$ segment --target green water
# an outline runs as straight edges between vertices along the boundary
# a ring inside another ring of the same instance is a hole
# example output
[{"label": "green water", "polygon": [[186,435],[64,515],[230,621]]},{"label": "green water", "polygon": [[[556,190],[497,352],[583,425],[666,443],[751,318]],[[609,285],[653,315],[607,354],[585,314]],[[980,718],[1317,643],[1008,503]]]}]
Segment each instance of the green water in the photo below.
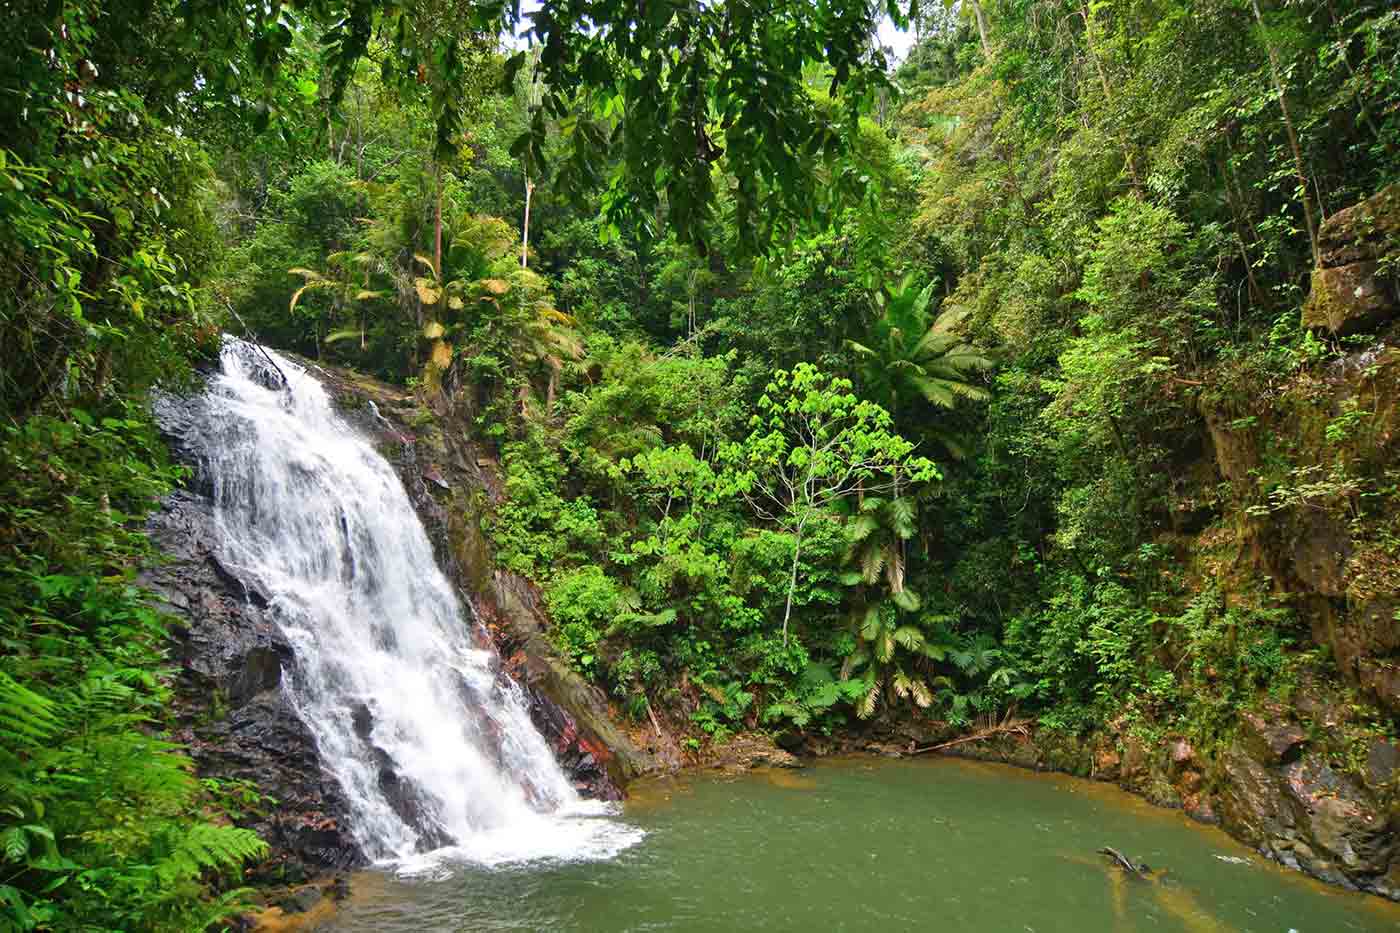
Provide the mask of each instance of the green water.
[{"label": "green water", "polygon": [[[327,928],[342,933],[429,933],[433,931],[1034,931],[1305,933],[1400,930],[1400,909],[1374,897],[1336,892],[1264,861],[1222,834],[1092,782],[945,759],[829,762],[798,772],[755,774],[736,779],[702,776],[638,787],[623,819],[648,831],[644,841],[610,861],[481,869],[459,866],[437,878],[408,880],[371,872],[355,878],[353,894]],[[1164,872],[1154,882],[1127,878],[1094,852],[1108,844]]]}]

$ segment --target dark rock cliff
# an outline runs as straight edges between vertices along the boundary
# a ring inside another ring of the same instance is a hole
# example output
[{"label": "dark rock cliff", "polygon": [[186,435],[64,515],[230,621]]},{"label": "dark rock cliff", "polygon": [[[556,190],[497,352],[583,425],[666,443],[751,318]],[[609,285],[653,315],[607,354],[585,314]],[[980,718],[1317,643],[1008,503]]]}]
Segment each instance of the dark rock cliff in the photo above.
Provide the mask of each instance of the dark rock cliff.
[{"label": "dark rock cliff", "polygon": [[1375,328],[1400,314],[1400,276],[1397,263],[1400,258],[1400,184],[1389,186],[1375,196],[1330,216],[1319,230],[1320,265],[1314,272],[1311,292],[1303,310],[1303,325],[1337,335],[1353,334]]},{"label": "dark rock cliff", "polygon": [[218,564],[210,539],[214,522],[207,498],[183,489],[170,496],[149,524],[149,533],[169,559],[148,575],[147,582],[189,626],[178,633],[173,655],[180,672],[176,687],[178,722],[175,737],[186,743],[200,775],[240,783],[266,797],[245,807],[240,822],[256,830],[273,849],[274,859],[259,868],[260,877],[296,882],[321,870],[353,867],[364,862],[344,822],[347,808],[337,782],[321,768],[314,741],[280,688],[284,667],[295,662],[290,648],[264,610],[265,603],[256,592],[249,592]]}]

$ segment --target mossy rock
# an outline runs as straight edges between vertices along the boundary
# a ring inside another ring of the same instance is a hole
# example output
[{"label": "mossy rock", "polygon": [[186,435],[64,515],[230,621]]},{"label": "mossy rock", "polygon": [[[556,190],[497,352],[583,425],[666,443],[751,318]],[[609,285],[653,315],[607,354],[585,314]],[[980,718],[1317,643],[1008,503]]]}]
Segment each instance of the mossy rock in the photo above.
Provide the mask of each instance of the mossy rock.
[{"label": "mossy rock", "polygon": [[1324,223],[1319,233],[1320,264],[1313,274],[1311,292],[1303,308],[1302,321],[1304,327],[1327,331],[1335,336],[1372,331],[1400,315],[1400,278],[1396,271],[1400,261],[1400,184],[1389,186],[1370,198],[1335,214]]}]

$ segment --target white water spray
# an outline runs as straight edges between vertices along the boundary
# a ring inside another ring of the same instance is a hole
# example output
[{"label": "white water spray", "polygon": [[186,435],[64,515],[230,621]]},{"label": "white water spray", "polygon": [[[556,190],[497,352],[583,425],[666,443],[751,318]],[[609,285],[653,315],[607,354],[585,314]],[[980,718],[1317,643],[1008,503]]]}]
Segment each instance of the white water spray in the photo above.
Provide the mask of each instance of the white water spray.
[{"label": "white water spray", "polygon": [[266,597],[295,653],[295,669],[284,673],[283,687],[316,740],[322,761],[342,786],[351,808],[352,831],[368,858],[421,866],[424,852],[490,864],[536,858],[607,858],[639,840],[641,832],[607,818],[603,805],[581,801],[530,720],[521,690],[494,670],[494,654],[473,645],[455,593],[436,564],[428,538],[396,474],[369,442],[333,411],[321,384],[296,363],[233,338],[226,338],[219,373],[210,381],[205,410],[187,434],[215,503],[221,562]]}]

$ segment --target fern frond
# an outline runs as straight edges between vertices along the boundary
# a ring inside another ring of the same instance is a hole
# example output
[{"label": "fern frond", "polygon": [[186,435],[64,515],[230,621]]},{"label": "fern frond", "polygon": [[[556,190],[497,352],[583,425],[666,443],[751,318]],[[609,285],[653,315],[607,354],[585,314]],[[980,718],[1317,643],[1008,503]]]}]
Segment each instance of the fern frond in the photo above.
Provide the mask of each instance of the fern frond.
[{"label": "fern frond", "polygon": [[62,727],[53,701],[23,686],[4,673],[0,671],[0,744],[15,748],[29,748],[41,746],[58,734]]},{"label": "fern frond", "polygon": [[267,856],[268,846],[251,830],[228,826],[218,826],[208,823],[196,823],[178,840],[168,856],[155,866],[155,874],[164,883],[169,885],[198,878],[206,869],[225,872],[240,868],[246,862]]},{"label": "fern frond", "polygon": [[927,708],[932,704],[933,696],[929,687],[924,681],[922,677],[912,677],[910,683],[910,689],[912,697],[916,705],[921,708]]},{"label": "fern frond", "polygon": [[894,654],[895,644],[892,631],[887,630],[883,630],[875,642],[874,647],[875,658],[882,663],[888,663]]},{"label": "fern frond", "polygon": [[866,719],[873,715],[880,698],[881,688],[878,681],[870,681],[868,690],[856,705],[857,718]]}]

